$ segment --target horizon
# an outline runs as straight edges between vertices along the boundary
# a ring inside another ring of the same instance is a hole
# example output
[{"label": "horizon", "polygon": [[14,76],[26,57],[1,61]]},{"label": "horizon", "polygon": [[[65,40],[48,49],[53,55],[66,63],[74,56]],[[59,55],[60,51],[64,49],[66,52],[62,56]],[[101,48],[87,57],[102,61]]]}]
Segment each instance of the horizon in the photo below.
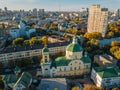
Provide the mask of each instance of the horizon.
[{"label": "horizon", "polygon": [[75,0],[77,1],[69,0],[51,0],[53,1],[49,0],[38,0],[40,1],[36,0],[1,0],[0,3],[0,7],[3,11],[5,6],[6,7],[7,7],[8,10],[24,10],[26,11],[31,10],[35,8],[40,9],[45,9],[45,11],[60,11],[58,10],[63,11],[80,11],[81,8],[89,8],[91,5],[96,4],[100,4],[101,7],[104,7],[109,9],[109,11],[113,11],[120,8],[119,6],[120,0],[99,0],[101,1],[95,0]]}]

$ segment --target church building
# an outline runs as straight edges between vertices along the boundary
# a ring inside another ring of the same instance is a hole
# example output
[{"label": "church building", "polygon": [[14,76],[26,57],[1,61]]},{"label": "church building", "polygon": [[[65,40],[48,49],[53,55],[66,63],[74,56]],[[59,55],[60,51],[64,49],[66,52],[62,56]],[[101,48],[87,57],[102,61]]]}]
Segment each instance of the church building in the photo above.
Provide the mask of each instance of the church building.
[{"label": "church building", "polygon": [[42,63],[41,61],[42,75],[44,77],[49,77],[64,76],[69,76],[82,75],[90,72],[91,63],[91,59],[90,58],[87,54],[87,53],[86,51],[83,55],[83,49],[81,45],[80,46],[77,40],[77,37],[75,36],[74,35],[72,43],[69,44],[66,49],[66,55],[61,57],[58,57],[54,60],[51,59],[49,55],[50,55],[49,49],[46,47],[43,48],[42,53]]}]

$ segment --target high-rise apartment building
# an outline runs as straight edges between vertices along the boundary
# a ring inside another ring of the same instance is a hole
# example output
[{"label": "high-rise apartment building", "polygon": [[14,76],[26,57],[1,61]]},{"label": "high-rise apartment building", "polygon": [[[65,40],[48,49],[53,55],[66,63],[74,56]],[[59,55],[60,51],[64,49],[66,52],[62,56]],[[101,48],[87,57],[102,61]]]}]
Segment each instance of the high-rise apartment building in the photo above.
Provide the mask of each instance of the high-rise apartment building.
[{"label": "high-rise apartment building", "polygon": [[100,5],[92,5],[89,9],[88,25],[88,32],[100,32],[104,38],[105,35],[107,30],[108,18],[108,8],[100,8]]}]

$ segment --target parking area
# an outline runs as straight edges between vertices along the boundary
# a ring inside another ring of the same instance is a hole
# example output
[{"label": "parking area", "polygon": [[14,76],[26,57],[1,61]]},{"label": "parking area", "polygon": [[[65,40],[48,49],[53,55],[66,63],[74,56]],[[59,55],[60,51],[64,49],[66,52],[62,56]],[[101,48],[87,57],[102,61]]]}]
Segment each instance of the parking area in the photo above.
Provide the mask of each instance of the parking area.
[{"label": "parking area", "polygon": [[40,84],[37,88],[37,90],[67,90],[67,88],[66,79],[64,78],[50,78],[48,79],[42,79]]}]

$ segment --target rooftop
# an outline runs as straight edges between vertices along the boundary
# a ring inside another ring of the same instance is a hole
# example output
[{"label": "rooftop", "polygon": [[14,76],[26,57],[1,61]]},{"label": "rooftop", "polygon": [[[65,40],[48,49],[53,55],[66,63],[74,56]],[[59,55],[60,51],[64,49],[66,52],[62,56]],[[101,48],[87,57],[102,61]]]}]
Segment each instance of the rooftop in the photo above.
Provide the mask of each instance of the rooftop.
[{"label": "rooftop", "polygon": [[[44,45],[35,45],[33,46],[24,46],[16,47],[4,48],[0,49],[0,54],[10,53],[23,51],[32,50],[39,49],[43,49],[44,47]],[[50,48],[62,46],[67,46],[70,42],[68,40],[67,42],[55,43],[51,43],[47,44],[47,47]]]},{"label": "rooftop", "polygon": [[101,78],[105,78],[116,77],[120,77],[120,69],[118,67],[114,67],[110,66],[112,67],[94,67],[94,70],[98,73]]}]

